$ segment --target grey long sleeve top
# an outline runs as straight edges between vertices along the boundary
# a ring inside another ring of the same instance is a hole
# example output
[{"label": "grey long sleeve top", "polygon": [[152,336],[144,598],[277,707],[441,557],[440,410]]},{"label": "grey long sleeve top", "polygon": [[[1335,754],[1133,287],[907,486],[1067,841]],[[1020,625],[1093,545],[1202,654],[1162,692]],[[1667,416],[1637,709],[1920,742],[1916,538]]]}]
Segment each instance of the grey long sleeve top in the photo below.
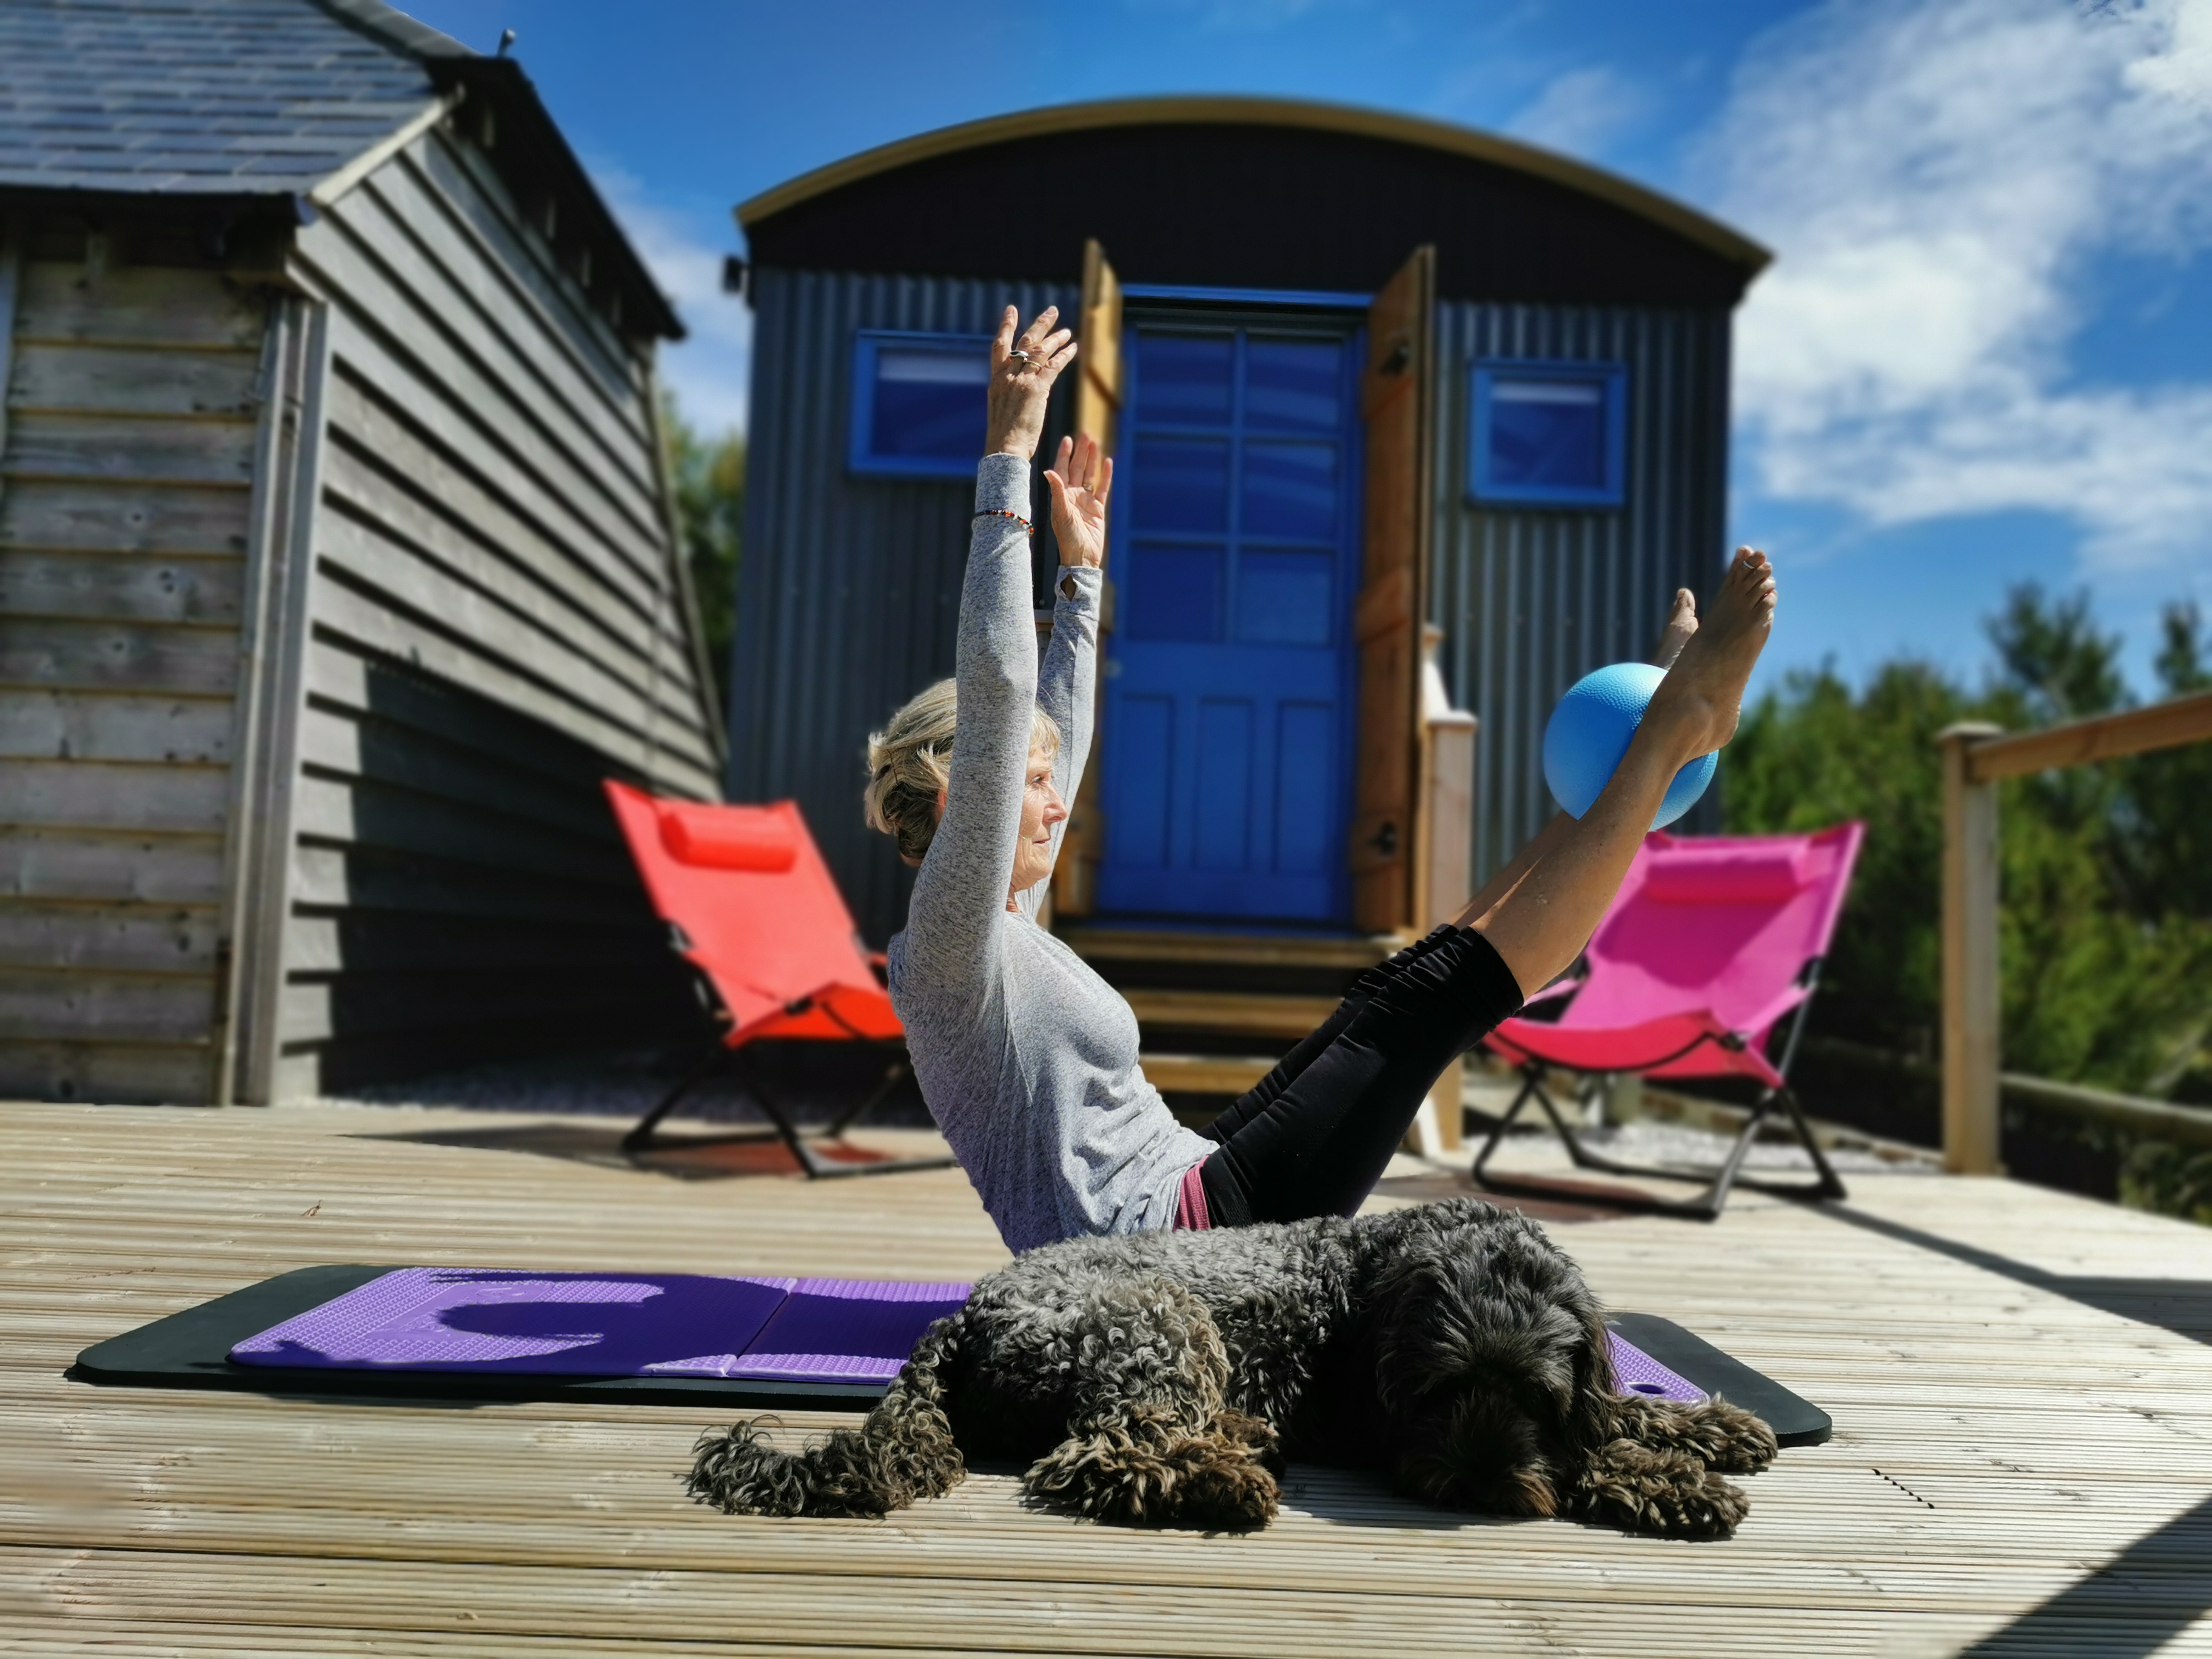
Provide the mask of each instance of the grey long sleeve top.
[{"label": "grey long sleeve top", "polygon": [[[1072,800],[1088,755],[1094,697],[1100,573],[1090,568],[1061,570],[1049,649],[1039,676],[1028,537],[1008,518],[980,515],[975,521],[962,600],[957,653],[957,728],[944,813],[914,887],[907,927],[889,943],[889,983],[925,1099],[1010,1249],[1017,1252],[1077,1235],[1134,1232],[1172,1224],[1182,1176],[1215,1147],[1176,1121],[1139,1066],[1138,1027],[1127,1003],[1066,945],[1036,923],[1042,884],[1007,908],[1036,704],[1047,709],[1062,733],[1053,781]],[[1030,515],[1029,463],[1018,456],[988,455],[978,468],[976,508]]]}]

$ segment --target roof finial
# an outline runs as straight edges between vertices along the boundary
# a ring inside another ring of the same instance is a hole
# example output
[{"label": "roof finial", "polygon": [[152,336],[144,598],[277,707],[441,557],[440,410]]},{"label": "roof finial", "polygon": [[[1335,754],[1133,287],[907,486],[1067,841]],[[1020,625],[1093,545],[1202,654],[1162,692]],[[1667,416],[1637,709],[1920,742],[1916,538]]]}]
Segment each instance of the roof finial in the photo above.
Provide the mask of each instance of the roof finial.
[{"label": "roof finial", "polygon": [[514,28],[509,27],[502,31],[496,55],[500,58],[506,58],[517,37]]}]

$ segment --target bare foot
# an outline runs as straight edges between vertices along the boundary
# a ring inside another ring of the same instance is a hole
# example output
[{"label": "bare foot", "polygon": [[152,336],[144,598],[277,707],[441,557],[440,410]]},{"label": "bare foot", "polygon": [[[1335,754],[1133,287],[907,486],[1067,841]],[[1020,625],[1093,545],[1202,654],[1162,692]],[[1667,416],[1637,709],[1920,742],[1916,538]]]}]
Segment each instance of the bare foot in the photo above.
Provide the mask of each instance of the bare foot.
[{"label": "bare foot", "polygon": [[1770,635],[1778,592],[1771,566],[1764,552],[1741,547],[1712,600],[1702,626],[1685,641],[1653,698],[1648,716],[1679,723],[1686,756],[1696,757],[1720,748],[1735,735],[1747,680]]},{"label": "bare foot", "polygon": [[1671,666],[1698,626],[1694,594],[1687,588],[1680,588],[1675,594],[1668,619],[1650,659],[1651,665],[1665,669]]}]

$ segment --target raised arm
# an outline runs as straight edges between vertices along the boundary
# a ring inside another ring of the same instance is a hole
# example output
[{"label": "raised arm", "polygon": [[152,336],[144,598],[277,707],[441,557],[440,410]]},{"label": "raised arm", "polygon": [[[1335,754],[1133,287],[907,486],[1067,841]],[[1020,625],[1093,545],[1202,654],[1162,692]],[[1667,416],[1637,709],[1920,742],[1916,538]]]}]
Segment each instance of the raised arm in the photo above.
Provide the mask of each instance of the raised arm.
[{"label": "raised arm", "polygon": [[1052,383],[1075,352],[1068,331],[1052,330],[1056,313],[1048,308],[1015,341],[1016,312],[1009,307],[994,343],[986,453],[979,467],[969,562],[963,582],[957,645],[957,731],[940,820],[916,881],[909,911],[908,953],[940,983],[965,983],[988,968],[991,931],[1005,913],[1013,869],[1038,674],[1031,597],[1030,471]]},{"label": "raised arm", "polygon": [[[1073,802],[1086,764],[1094,723],[1097,635],[1105,540],[1105,516],[1114,468],[1091,435],[1077,439],[1062,438],[1054,467],[1044,475],[1051,492],[1053,524],[1061,563],[1054,580],[1054,623],[1036,691],[1037,702],[1053,719],[1062,734],[1052,781],[1063,801]],[[1043,896],[1042,887],[1024,896],[1025,908],[1033,915]],[[1052,853],[1056,860],[1065,830],[1065,820],[1052,830]]]}]

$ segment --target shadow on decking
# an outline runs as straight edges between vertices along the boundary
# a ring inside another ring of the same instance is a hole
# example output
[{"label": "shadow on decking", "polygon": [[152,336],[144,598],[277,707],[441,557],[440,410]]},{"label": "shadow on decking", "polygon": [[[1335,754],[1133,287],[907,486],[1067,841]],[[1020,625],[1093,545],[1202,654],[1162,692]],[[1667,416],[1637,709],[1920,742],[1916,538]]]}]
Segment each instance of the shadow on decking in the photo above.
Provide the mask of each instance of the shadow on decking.
[{"label": "shadow on decking", "polygon": [[1999,1656],[2074,1654],[2100,1659],[2148,1659],[2212,1607],[2212,1499],[2208,1499],[2125,1548],[2113,1559],[1983,1640],[1962,1650],[1961,1659],[1998,1659]]},{"label": "shadow on decking", "polygon": [[[2212,1607],[2212,1498],[2142,1536],[2106,1564],[1963,1652],[1962,1659],[2060,1652],[2110,1659],[2148,1659]],[[2197,1342],[2212,1345],[2212,1281],[2062,1274],[1843,1205],[1817,1206],[1820,1214],[1900,1243],[1942,1255],[2027,1285],[2136,1322],[2157,1326]]]},{"label": "shadow on decking", "polygon": [[[743,1138],[724,1134],[687,1136],[675,1132],[647,1151],[633,1153],[621,1148],[628,1124],[550,1121],[516,1125],[362,1133],[352,1139],[526,1153],[613,1170],[658,1175],[684,1181],[709,1181],[750,1176],[799,1176],[801,1166],[788,1147],[769,1129],[742,1131]],[[857,1164],[882,1162],[892,1156],[846,1143],[814,1143],[824,1157]]]},{"label": "shadow on decking", "polygon": [[[1466,1171],[1438,1170],[1433,1173],[1386,1177],[1378,1182],[1375,1190],[1378,1196],[1427,1202],[1459,1198],[1479,1198],[1500,1208],[1516,1210],[1534,1220],[1548,1224],[1573,1224],[1621,1219],[1636,1211],[1601,1203],[1578,1203],[1568,1200],[1504,1194],[1479,1186]],[[1636,1188],[1611,1188],[1621,1193],[1632,1205],[1646,1195]],[[1597,1191],[1609,1190],[1599,1183],[1586,1183]]]},{"label": "shadow on decking", "polygon": [[2212,1281],[2057,1274],[2012,1258],[1866,1212],[1845,1203],[1808,1206],[1816,1213],[1906,1244],[1940,1254],[2027,1285],[2139,1322],[2157,1326],[2200,1343],[2212,1345]]}]

